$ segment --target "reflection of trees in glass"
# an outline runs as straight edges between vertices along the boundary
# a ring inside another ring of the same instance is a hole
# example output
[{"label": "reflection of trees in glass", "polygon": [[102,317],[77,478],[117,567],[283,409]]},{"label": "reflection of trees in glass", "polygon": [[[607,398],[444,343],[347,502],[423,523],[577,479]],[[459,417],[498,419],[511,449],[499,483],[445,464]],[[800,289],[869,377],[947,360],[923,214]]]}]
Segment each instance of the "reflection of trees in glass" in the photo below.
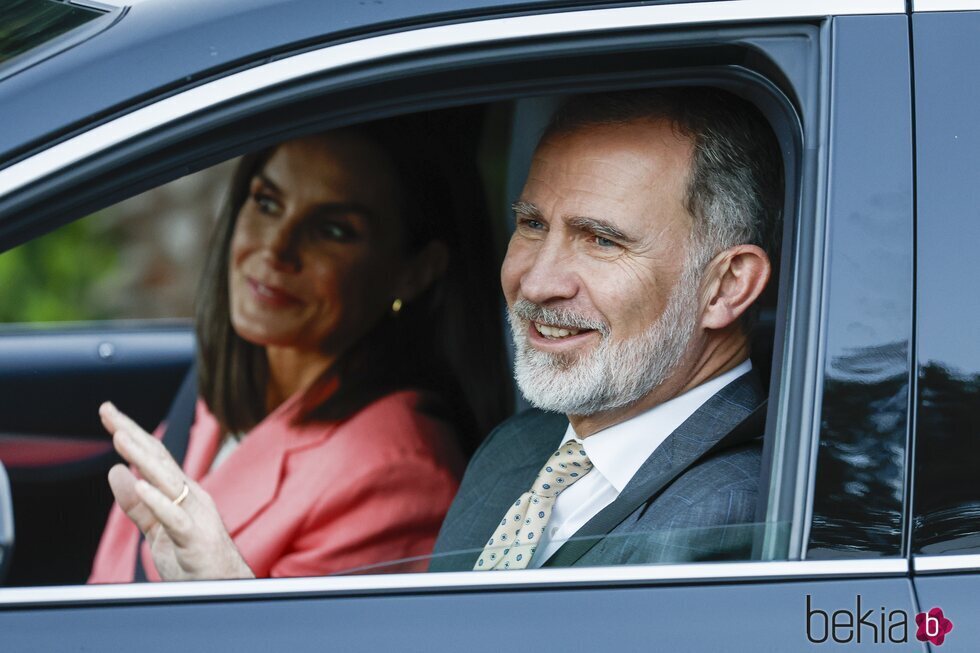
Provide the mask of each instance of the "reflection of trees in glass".
[{"label": "reflection of trees in glass", "polygon": [[193,300],[214,220],[228,185],[228,178],[237,161],[232,160],[154,188],[0,255],[0,322],[32,322],[37,323],[84,320],[185,319],[193,314]]},{"label": "reflection of trees in glass", "polygon": [[4,0],[0,9],[0,63],[42,44],[69,30],[97,17],[102,14],[93,10],[48,0]]},{"label": "reflection of trees in glass", "polygon": [[980,440],[980,373],[965,374],[936,362],[930,362],[920,367],[919,386],[919,409],[917,419],[915,522],[914,550],[925,553],[963,553],[980,551]]},{"label": "reflection of trees in glass", "polygon": [[98,292],[100,284],[109,278],[117,266],[116,243],[97,229],[98,219],[98,213],[91,219],[79,220],[62,227],[47,235],[0,254],[0,322],[35,322],[92,320],[106,318],[105,301],[99,301]]},{"label": "reflection of trees in glass", "polygon": [[879,346],[856,349],[833,359],[824,384],[820,446],[818,454],[812,524],[808,556],[812,558],[844,557],[849,554],[896,555],[901,552],[901,530],[908,392],[908,342],[902,341]]}]

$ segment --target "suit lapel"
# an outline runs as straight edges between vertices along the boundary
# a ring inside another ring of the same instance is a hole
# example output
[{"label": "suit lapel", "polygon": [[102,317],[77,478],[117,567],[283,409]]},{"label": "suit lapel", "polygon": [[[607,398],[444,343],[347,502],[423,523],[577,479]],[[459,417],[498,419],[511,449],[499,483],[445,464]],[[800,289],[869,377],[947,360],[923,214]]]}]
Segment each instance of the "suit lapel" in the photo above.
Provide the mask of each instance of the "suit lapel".
[{"label": "suit lapel", "polygon": [[[446,520],[447,529],[442,533],[437,551],[455,555],[464,554],[454,569],[471,569],[481,551],[507,509],[519,496],[530,489],[541,467],[547,459],[561,444],[560,440],[568,424],[565,416],[539,411],[527,411],[515,423],[505,426],[506,432],[496,433],[487,442],[496,451],[476,453],[473,468],[468,471],[456,501],[463,507],[458,514],[450,513]],[[484,461],[492,461],[492,467],[482,467]]]},{"label": "suit lapel", "polygon": [[763,397],[756,375],[750,372],[735,380],[712,397],[674,431],[654,452],[640,468],[617,498],[589,521],[546,562],[544,566],[569,566],[575,563],[638,508],[655,497],[678,476],[717,445],[732,446],[741,441],[761,434],[765,416]]},{"label": "suit lapel", "polygon": [[560,446],[561,430],[556,430],[552,433],[550,429],[525,439],[523,450],[512,465],[501,465],[499,472],[486,490],[480,493],[480,499],[474,506],[475,510],[474,517],[477,521],[467,531],[480,539],[473,538],[467,545],[482,550],[486,539],[493,533],[509,506],[525,492],[530,489],[541,467],[554,450]]}]

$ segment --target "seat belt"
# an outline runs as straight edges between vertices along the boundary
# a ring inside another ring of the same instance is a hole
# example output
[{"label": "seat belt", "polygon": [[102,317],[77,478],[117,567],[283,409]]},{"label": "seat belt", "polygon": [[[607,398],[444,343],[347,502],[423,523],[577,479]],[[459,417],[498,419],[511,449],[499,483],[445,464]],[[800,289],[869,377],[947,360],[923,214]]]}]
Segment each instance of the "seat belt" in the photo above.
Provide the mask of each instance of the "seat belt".
[{"label": "seat belt", "polygon": [[[188,446],[190,430],[194,420],[197,397],[197,381],[196,364],[192,364],[185,377],[172,403],[166,418],[166,427],[161,441],[177,463],[182,467]],[[137,550],[134,574],[134,582],[146,582],[147,578],[140,553],[144,537],[140,532],[137,544]]]}]

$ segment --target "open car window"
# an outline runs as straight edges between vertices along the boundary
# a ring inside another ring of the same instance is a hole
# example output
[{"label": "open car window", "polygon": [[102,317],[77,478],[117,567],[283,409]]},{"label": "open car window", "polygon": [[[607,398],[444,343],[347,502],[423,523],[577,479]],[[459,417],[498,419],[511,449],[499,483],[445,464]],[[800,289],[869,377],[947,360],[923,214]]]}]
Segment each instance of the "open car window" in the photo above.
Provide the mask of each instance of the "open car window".
[{"label": "open car window", "polygon": [[[0,255],[11,279],[23,279],[21,296],[9,297],[6,313],[9,348],[24,347],[32,332],[34,353],[19,369],[8,368],[6,385],[30,407],[47,392],[78,384],[87,388],[53,424],[36,419],[28,408],[7,415],[0,446],[18,486],[27,487],[46,474],[46,489],[23,495],[15,508],[21,516],[21,538],[32,545],[15,560],[11,577],[15,583],[84,582],[89,576],[112,498],[103,479],[116,458],[97,420],[96,407],[107,398],[152,431],[167,418],[178,384],[194,357],[192,320],[195,306],[208,301],[200,281],[210,249],[221,246],[215,223],[232,199],[235,174],[255,153],[245,155],[141,193]],[[478,244],[493,276],[515,223],[511,204],[518,198],[530,160],[529,143],[536,141],[562,96],[521,99],[446,111],[442,121],[456,122],[461,148],[481,177],[478,190],[487,196],[484,221],[491,236]],[[671,528],[659,533],[639,532],[629,537],[616,536],[601,548],[614,547],[625,562],[632,558],[623,552],[635,548],[634,565],[653,559],[641,551],[663,550],[660,559],[682,562],[779,559],[787,554],[766,552],[765,541],[786,541],[788,525],[763,522],[716,529]],[[262,211],[286,213],[287,205],[299,196],[271,163],[253,171],[245,204]],[[65,511],[63,496],[71,488],[85,487],[71,507],[81,542],[71,557],[63,556],[61,570],[48,566],[45,558],[61,555],[43,542],[56,540],[50,516]],[[754,328],[755,368],[765,381],[771,375],[777,307],[775,290],[769,294]],[[428,561],[425,553],[388,562],[383,557],[358,566],[357,573],[388,573],[426,570]],[[510,379],[491,387],[482,381],[481,392],[504,396],[518,394]],[[309,567],[281,568],[286,575],[319,575]],[[171,329],[170,342],[170,352],[161,351],[160,329]],[[63,353],[72,348],[72,373],[65,375]],[[73,255],[88,263],[65,268],[61,261]],[[344,566],[321,573],[347,573]],[[462,551],[453,554],[460,559],[474,552]],[[480,377],[475,368],[465,371],[474,378]],[[275,144],[265,152],[282,152]],[[761,499],[755,511],[765,511]],[[451,555],[439,554],[440,563]]]}]

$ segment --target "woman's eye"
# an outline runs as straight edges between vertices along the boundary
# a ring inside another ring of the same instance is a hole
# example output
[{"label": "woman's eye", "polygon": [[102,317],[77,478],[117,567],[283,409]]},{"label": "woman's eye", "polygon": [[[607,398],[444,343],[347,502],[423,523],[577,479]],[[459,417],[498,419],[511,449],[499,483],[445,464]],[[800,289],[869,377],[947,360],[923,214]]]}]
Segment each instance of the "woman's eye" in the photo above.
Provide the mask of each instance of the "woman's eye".
[{"label": "woman's eye", "polygon": [[343,241],[349,240],[353,237],[353,233],[351,229],[345,225],[339,224],[335,222],[324,222],[317,225],[315,230],[317,235],[325,239]]},{"label": "woman's eye", "polygon": [[262,212],[268,214],[275,214],[280,212],[281,208],[280,204],[276,200],[269,196],[260,193],[253,195],[253,200]]}]

